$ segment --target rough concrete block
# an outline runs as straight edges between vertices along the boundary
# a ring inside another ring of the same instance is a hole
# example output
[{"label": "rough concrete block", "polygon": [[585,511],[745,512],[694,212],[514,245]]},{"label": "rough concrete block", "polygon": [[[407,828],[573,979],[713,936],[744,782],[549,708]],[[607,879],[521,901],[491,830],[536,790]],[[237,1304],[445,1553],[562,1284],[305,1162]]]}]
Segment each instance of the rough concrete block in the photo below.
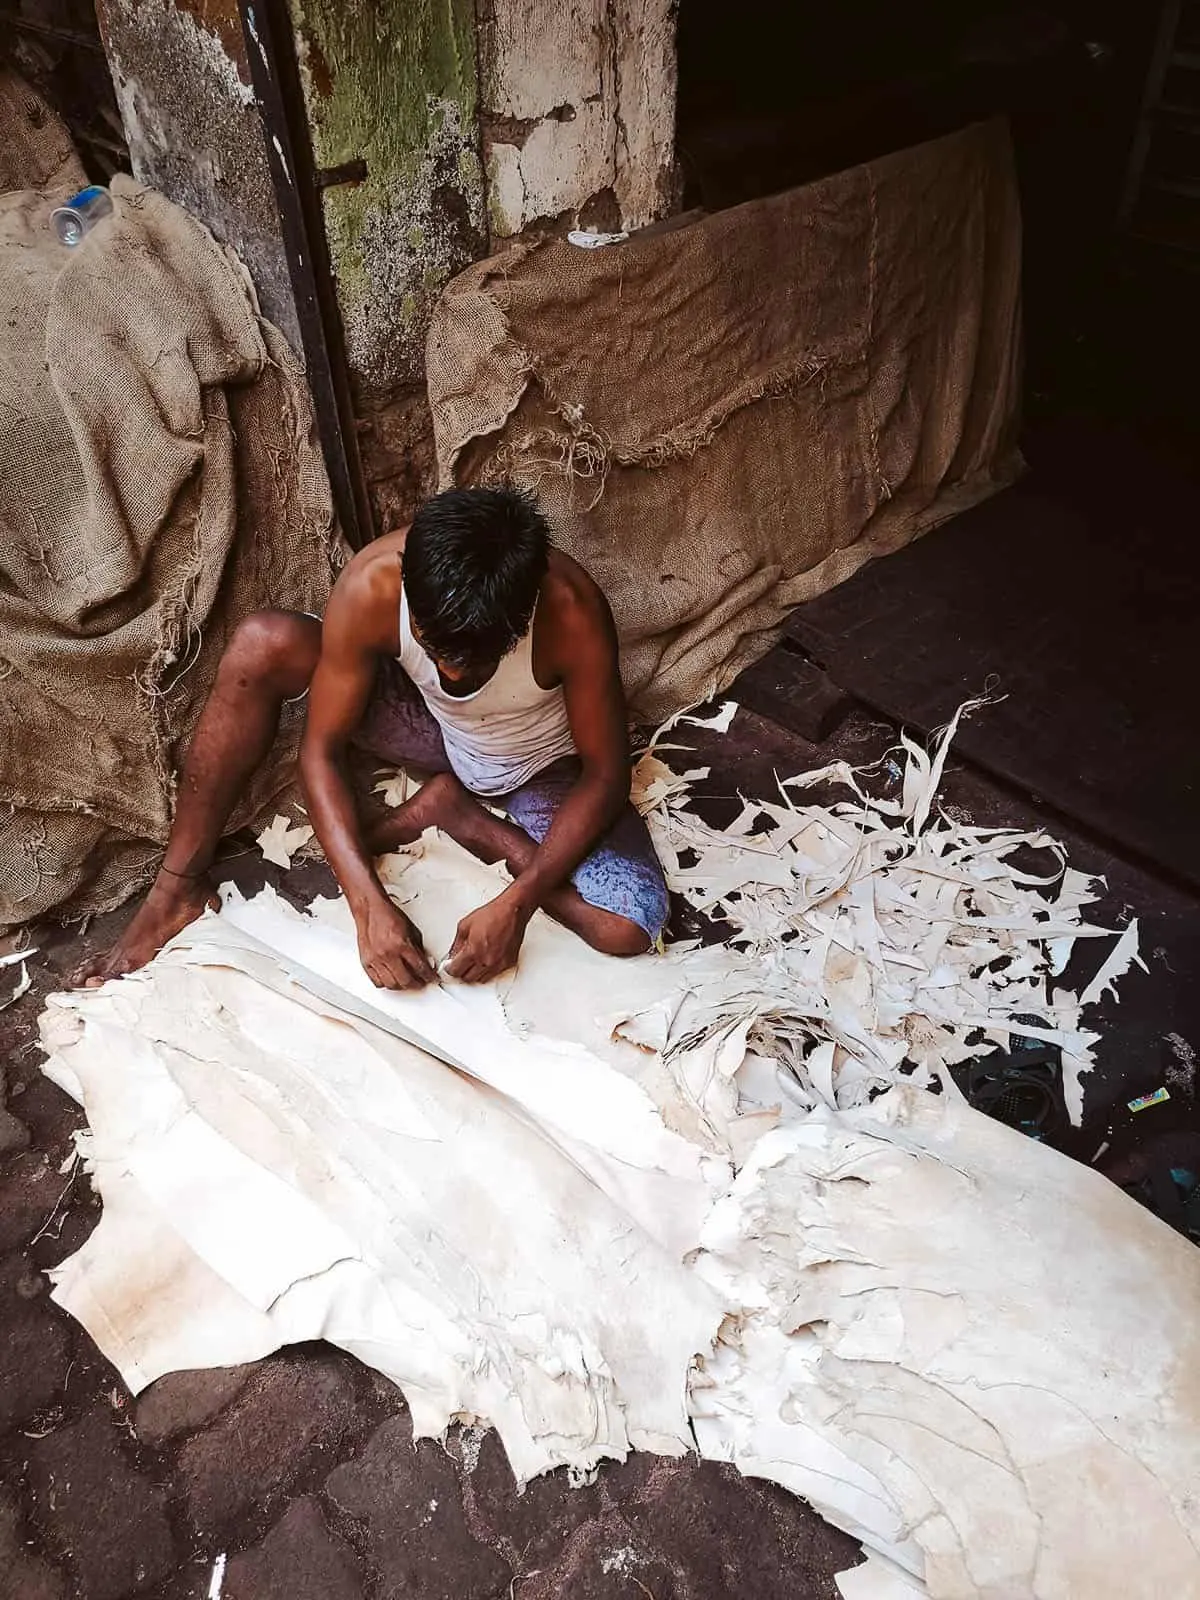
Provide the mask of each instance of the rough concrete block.
[{"label": "rough concrete block", "polygon": [[54,1403],[61,1396],[69,1360],[70,1340],[61,1320],[45,1300],[36,1303],[24,1300],[14,1292],[0,1299],[0,1431],[4,1431]]},{"label": "rough concrete block", "polygon": [[577,1528],[601,1514],[602,1500],[599,1484],[572,1489],[566,1470],[547,1474],[532,1481],[520,1494],[497,1433],[489,1431],[482,1440],[476,1465],[469,1478],[476,1527],[482,1527],[493,1540],[509,1551],[519,1571],[529,1571],[554,1559]]},{"label": "rough concrete block", "polygon": [[213,1537],[250,1506],[269,1512],[289,1483],[314,1460],[337,1447],[346,1432],[354,1402],[353,1387],[345,1372],[330,1361],[283,1356],[261,1363],[240,1398],[210,1427],[183,1443],[178,1458],[189,1516],[201,1536]]},{"label": "rough concrete block", "polygon": [[8,1110],[0,1108],[0,1159],[27,1149],[30,1143],[30,1134],[25,1124]]},{"label": "rough concrete block", "polygon": [[21,1525],[21,1514],[16,1498],[0,1489],[0,1600],[66,1600],[66,1586],[60,1574],[43,1558],[28,1548]]},{"label": "rough concrete block", "polygon": [[687,1581],[679,1600],[738,1600],[751,1595],[757,1600],[837,1600],[831,1572],[857,1563],[860,1554],[857,1543],[829,1526],[798,1498],[774,1499],[731,1467],[701,1461],[685,1472],[651,1480],[640,1500],[622,1508],[635,1536]]},{"label": "rough concrete block", "polygon": [[159,1585],[177,1564],[174,1543],[166,1512],[167,1492],[134,1469],[121,1450],[121,1430],[108,1412],[97,1409],[75,1423],[29,1445],[29,1464],[34,1521],[52,1546],[61,1550],[87,1600],[121,1600]]},{"label": "rough concrete block", "polygon": [[135,1430],[139,1440],[156,1447],[179,1434],[194,1432],[207,1424],[238,1397],[255,1369],[251,1366],[170,1373],[157,1381],[138,1398],[135,1415]]},{"label": "rough concrete block", "polygon": [[[554,1561],[533,1572],[520,1586],[521,1600],[644,1600],[648,1594],[655,1600],[691,1600],[692,1591],[681,1586],[669,1566],[631,1533],[629,1527],[618,1515],[581,1528]],[[739,1600],[759,1600],[749,1588]],[[805,1591],[796,1590],[796,1600]]]},{"label": "rough concrete block", "polygon": [[361,1600],[363,1590],[358,1566],[347,1546],[329,1532],[317,1502],[309,1496],[295,1501],[261,1544],[234,1557],[230,1562],[223,1591],[225,1600]]},{"label": "rough concrete block", "polygon": [[377,1600],[501,1600],[509,1594],[513,1573],[504,1558],[476,1539],[466,1523],[454,1466],[440,1446],[428,1440],[414,1446],[407,1416],[387,1420],[372,1437],[361,1457],[334,1470],[326,1484],[326,1490],[340,1510],[366,1523],[369,1557],[381,1576]]},{"label": "rough concrete block", "polygon": [[67,1182],[41,1154],[26,1152],[15,1157],[0,1173],[0,1254],[26,1246],[47,1222]]}]

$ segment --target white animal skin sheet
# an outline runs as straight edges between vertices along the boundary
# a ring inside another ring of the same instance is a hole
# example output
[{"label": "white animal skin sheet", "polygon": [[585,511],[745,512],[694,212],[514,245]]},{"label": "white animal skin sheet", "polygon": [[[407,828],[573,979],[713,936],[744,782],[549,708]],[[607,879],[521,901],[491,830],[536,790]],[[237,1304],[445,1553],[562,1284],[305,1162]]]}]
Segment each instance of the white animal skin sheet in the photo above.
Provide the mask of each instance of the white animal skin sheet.
[{"label": "white animal skin sheet", "polygon": [[[702,1453],[785,1485],[863,1541],[874,1559],[840,1580],[853,1599],[1200,1595],[1200,1259],[1193,1248],[1097,1174],[925,1087],[977,1026],[1003,1038],[1008,1017],[1038,1011],[1049,1033],[1086,1043],[1077,1001],[1049,989],[1091,896],[1080,873],[1040,890],[1005,864],[1012,838],[933,817],[944,749],[908,755],[904,798],[821,808],[780,804],[765,835],[752,805],[736,828],[716,835],[686,808],[686,783],[652,752],[638,774],[638,796],[666,843],[696,852],[669,869],[708,899],[718,879],[735,945],[621,962],[596,955],[543,916],[534,918],[517,975],[480,989],[444,982],[414,996],[376,991],[362,972],[346,907],[335,899],[301,914],[269,890],[247,902],[233,891],[140,974],[50,999],[41,1022],[49,1075],[88,1110],[80,1146],[105,1204],[97,1230],[57,1272],[55,1298],[84,1324],[135,1392],[168,1370],[251,1361],[288,1342],[324,1337],[391,1377],[406,1393],[418,1435],[440,1435],[454,1418],[494,1424],[520,1481],[560,1465],[581,1474],[632,1449]],[[384,877],[440,959],[463,912],[496,893],[498,874],[434,835],[383,863]],[[1136,957],[1136,932],[1126,932],[1096,978],[1106,988]],[[771,942],[780,918],[797,934]]]},{"label": "white animal skin sheet", "polygon": [[[43,1022],[48,1074],[88,1107],[90,1132],[80,1141],[106,1205],[98,1230],[60,1270],[55,1297],[86,1325],[135,1391],[175,1367],[251,1361],[284,1342],[326,1337],[388,1374],[406,1391],[418,1433],[441,1434],[452,1417],[484,1417],[497,1425],[520,1480],[562,1463],[583,1471],[634,1446],[677,1455],[691,1446],[684,1391],[690,1359],[713,1339],[722,1312],[710,1290],[681,1263],[730,1167],[666,1128],[645,1091],[577,1046],[518,1038],[506,1027],[495,994],[459,987],[406,996],[383,995],[364,980],[351,937],[267,894],[196,923],[146,971],[98,990],[53,997]],[[297,951],[330,987],[342,968],[385,1024],[405,1011],[432,1035],[450,1032],[478,1072],[458,1072],[374,1022],[304,991],[288,976]],[[241,930],[241,918],[290,946],[282,960]],[[197,1264],[164,1275],[161,1262],[189,1249]],[[130,1294],[130,1282],[152,1282],[157,1294]]]},{"label": "white animal skin sheet", "polygon": [[936,1596],[1114,1597],[1200,1594],[1200,1270],[1196,1250],[1098,1174],[955,1101],[903,1086],[864,1109],[839,1114],[823,1108],[764,1137],[710,1217],[697,1270],[727,1303],[745,1307],[692,1388],[700,1452],[782,1483],[917,1578]]}]

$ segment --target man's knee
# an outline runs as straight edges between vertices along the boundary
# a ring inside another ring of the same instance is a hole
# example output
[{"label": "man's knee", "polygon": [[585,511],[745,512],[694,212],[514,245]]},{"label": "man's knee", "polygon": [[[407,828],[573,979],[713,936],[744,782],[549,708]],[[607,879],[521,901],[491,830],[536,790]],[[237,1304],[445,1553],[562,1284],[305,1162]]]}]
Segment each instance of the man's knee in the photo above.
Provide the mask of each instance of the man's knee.
[{"label": "man's knee", "polygon": [[455,819],[462,817],[465,808],[474,806],[470,794],[453,773],[436,773],[422,783],[413,803],[414,809],[424,820],[424,826],[436,826],[452,832]]},{"label": "man's knee", "polygon": [[457,805],[470,797],[465,787],[453,772],[434,773],[422,785],[421,791],[431,803],[439,805]]},{"label": "man's knee", "polygon": [[616,957],[628,958],[648,953],[652,942],[645,930],[632,920],[610,912],[600,912],[595,917],[587,935],[587,943],[599,952]]},{"label": "man's knee", "polygon": [[312,618],[288,611],[264,609],[248,614],[235,628],[221,662],[221,674],[241,690],[258,684],[286,698],[302,694],[309,684],[320,652],[320,623]]}]

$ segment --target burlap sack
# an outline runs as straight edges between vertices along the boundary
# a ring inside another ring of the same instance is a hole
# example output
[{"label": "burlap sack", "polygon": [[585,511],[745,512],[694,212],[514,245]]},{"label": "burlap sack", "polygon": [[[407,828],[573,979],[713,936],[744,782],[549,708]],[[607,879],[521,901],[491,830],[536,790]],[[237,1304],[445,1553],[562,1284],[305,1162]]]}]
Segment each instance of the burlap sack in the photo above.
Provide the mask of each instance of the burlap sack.
[{"label": "burlap sack", "polygon": [[32,86],[11,70],[0,67],[0,193],[23,188],[66,187],[73,192],[89,182],[69,132],[62,120]]},{"label": "burlap sack", "polygon": [[[119,177],[114,183],[115,212],[72,251],[57,242],[48,215],[64,192],[23,191],[0,197],[0,833],[0,928],[44,913],[104,909],[124,899],[143,881],[170,826],[175,763],[197,717],[231,629],[247,612],[266,604],[321,611],[328,592],[333,532],[330,497],[303,376],[281,336],[258,318],[253,288],[241,264],[192,217],[156,194]],[[283,781],[291,756],[287,738],[239,816],[249,815]]]},{"label": "burlap sack", "polygon": [[538,489],[562,543],[605,587],[621,630],[625,681],[635,710],[650,719],[718,691],[771,644],[787,610],[1009,482],[1021,466],[1015,446],[1019,375],[1020,222],[1008,137],[1003,124],[987,124],[697,222],[589,252],[562,241],[513,248],[457,277],[439,302],[428,343],[428,378],[442,484],[511,478]]}]

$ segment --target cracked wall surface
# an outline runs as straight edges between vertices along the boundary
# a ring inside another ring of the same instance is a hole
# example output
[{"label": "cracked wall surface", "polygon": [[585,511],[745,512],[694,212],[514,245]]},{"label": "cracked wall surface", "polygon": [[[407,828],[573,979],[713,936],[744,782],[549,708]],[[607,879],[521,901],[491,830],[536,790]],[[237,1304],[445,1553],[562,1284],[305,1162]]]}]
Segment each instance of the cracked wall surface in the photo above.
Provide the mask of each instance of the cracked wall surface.
[{"label": "cracked wall surface", "polygon": [[[369,8],[332,0],[289,0],[315,165],[326,173],[323,212],[357,414],[360,450],[379,529],[405,521],[434,483],[432,436],[424,390],[425,342],[433,306],[448,280],[498,243],[538,222],[611,228],[643,226],[673,208],[675,49],[673,0],[570,0],[480,0],[478,20],[474,0],[383,0]],[[299,334],[258,107],[250,83],[237,0],[99,0],[98,9],[135,174],[195,213],[244,258],[265,311],[299,350]]]},{"label": "cracked wall surface", "polygon": [[263,313],[282,330],[295,351],[300,349],[299,331],[261,123],[249,77],[237,0],[97,0],[97,11],[125,131],[134,175],[198,216],[243,259],[257,288]]},{"label": "cracked wall surface", "polygon": [[536,222],[562,219],[603,228],[638,228],[669,214],[674,202],[675,6],[670,0],[574,0],[566,7],[552,0],[480,0],[480,118],[487,178],[490,231],[493,241],[509,238]]}]

